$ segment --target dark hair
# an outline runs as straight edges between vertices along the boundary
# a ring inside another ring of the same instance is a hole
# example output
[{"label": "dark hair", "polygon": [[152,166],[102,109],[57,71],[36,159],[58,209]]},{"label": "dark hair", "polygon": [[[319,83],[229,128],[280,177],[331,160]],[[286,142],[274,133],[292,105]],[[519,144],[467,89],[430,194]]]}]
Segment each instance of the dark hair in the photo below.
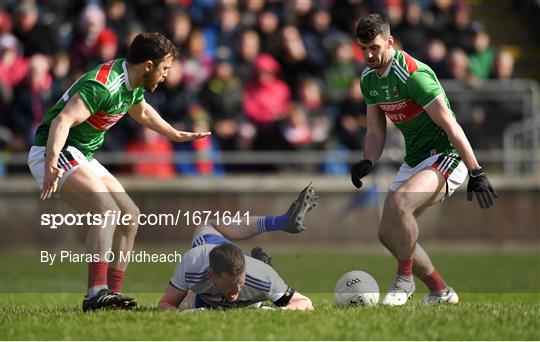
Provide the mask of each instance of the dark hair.
[{"label": "dark hair", "polygon": [[178,53],[178,50],[171,41],[158,32],[154,32],[150,33],[142,33],[136,36],[129,48],[126,57],[127,62],[134,64],[139,64],[144,62],[150,60],[155,64],[159,64],[167,55],[172,55],[173,59],[177,57]]},{"label": "dark hair", "polygon": [[386,39],[390,34],[390,28],[388,23],[381,15],[377,14],[371,14],[361,18],[358,22],[355,31],[355,37],[362,42],[367,43],[371,41],[380,34]]},{"label": "dark hair", "polygon": [[245,269],[245,258],[240,248],[233,244],[229,243],[225,243],[220,245],[216,247],[210,252],[209,257],[210,268],[218,274],[226,273],[232,276],[236,276],[242,273]]}]

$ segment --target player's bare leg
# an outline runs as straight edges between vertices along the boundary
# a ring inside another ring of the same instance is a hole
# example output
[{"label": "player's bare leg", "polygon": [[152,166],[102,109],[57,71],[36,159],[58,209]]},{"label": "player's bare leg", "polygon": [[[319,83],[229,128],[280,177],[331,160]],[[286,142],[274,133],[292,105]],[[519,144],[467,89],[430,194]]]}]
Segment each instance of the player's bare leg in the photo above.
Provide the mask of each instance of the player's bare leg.
[{"label": "player's bare leg", "polygon": [[249,221],[245,218],[240,225],[232,224],[228,225],[220,224],[212,224],[218,231],[230,240],[243,240],[262,233],[280,230],[294,234],[299,233],[306,229],[306,216],[317,204],[317,197],[313,187],[310,184],[300,192],[298,196],[291,205],[285,214],[277,216],[260,216],[250,217]]},{"label": "player's bare leg", "polygon": [[387,295],[383,300],[383,304],[392,305],[404,305],[415,290],[414,282],[412,276],[414,264],[416,273],[428,286],[431,292],[448,290],[447,286],[435,270],[426,252],[417,244],[418,234],[418,226],[416,218],[423,210],[431,205],[440,201],[446,193],[446,182],[441,173],[433,169],[426,169],[419,172],[406,182],[395,192],[390,192],[387,197],[385,203],[379,231],[379,238],[383,244],[398,260],[398,270],[396,279]]},{"label": "player's bare leg", "polygon": [[81,213],[89,213],[101,215],[104,221],[101,226],[88,227],[87,242],[87,254],[97,254],[99,261],[89,263],[88,293],[83,303],[83,310],[92,310],[100,308],[128,307],[132,299],[118,295],[112,295],[107,285],[107,265],[105,253],[111,249],[115,227],[113,220],[104,218],[114,212],[119,213],[119,208],[112,196],[108,193],[105,185],[88,166],[82,165],[69,176],[64,183],[61,190],[62,198],[73,208]]},{"label": "player's bare leg", "polygon": [[136,234],[138,229],[138,219],[140,212],[138,208],[117,179],[112,174],[108,173],[101,178],[123,215],[127,215],[131,218],[128,224],[124,225],[117,225],[115,231],[112,246],[112,251],[116,259],[109,263],[107,280],[110,291],[120,293],[128,263],[120,258],[120,253],[127,253],[132,251]]}]

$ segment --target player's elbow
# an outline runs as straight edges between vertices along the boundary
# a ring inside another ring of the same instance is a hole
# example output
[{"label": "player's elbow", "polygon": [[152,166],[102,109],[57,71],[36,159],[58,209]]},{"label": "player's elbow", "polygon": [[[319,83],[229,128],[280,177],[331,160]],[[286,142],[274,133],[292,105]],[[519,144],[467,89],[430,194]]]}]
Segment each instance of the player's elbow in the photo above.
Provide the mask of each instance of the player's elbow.
[{"label": "player's elbow", "polygon": [[51,127],[66,128],[71,128],[74,123],[73,119],[68,115],[63,114],[62,112],[54,118],[51,122]]}]

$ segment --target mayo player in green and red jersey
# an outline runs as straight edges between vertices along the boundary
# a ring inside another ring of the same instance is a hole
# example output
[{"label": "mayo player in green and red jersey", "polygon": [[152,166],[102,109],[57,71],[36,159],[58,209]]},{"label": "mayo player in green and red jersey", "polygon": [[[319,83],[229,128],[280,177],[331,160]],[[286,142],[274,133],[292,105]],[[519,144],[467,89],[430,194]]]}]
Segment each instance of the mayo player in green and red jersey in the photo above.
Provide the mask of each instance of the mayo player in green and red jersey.
[{"label": "mayo player in green and red jersey", "polygon": [[351,180],[358,189],[363,185],[361,179],[371,171],[373,165],[381,156],[385,141],[387,117],[404,134],[406,149],[405,160],[395,177],[385,201],[378,234],[380,240],[398,261],[397,276],[381,304],[397,306],[405,304],[415,291],[413,273],[425,283],[431,292],[423,300],[424,304],[441,303],[457,303],[459,299],[454,290],[448,286],[436,270],[426,252],[417,242],[419,233],[416,219],[426,208],[447,198],[464,182],[468,173],[467,197],[470,202],[474,192],[482,209],[493,205],[493,197],[498,197],[477,161],[471,146],[450,107],[449,102],[435,74],[429,67],[402,51],[395,50],[388,23],[379,14],[371,14],[360,19],[356,27],[355,38],[368,64],[361,76],[361,87],[367,106],[367,131],[365,139],[364,160],[351,167]]},{"label": "mayo player in green and red jersey", "polygon": [[[90,226],[87,236],[87,254],[92,257],[88,265],[88,289],[82,305],[84,311],[106,308],[131,308],[137,305],[135,299],[120,294],[127,263],[118,256],[132,250],[135,236],[137,231],[139,210],[117,179],[93,157],[93,153],[103,144],[105,133],[127,113],[140,124],[166,136],[176,142],[185,142],[209,136],[209,132],[195,133],[178,131],[165,121],[160,116],[144,99],[144,90],[154,92],[159,83],[165,80],[172,63],[178,54],[177,48],[160,33],[142,33],[135,38],[128,51],[126,59],[116,59],[99,65],[79,78],[47,113],[43,123],[37,130],[34,144],[29,152],[28,165],[41,189],[40,199],[45,200],[56,192],[73,208],[81,213],[101,214],[104,226]],[[132,219],[127,224],[119,225],[117,220],[110,219],[111,212],[124,215],[129,214]],[[115,257],[109,264],[110,259],[107,255]]]}]

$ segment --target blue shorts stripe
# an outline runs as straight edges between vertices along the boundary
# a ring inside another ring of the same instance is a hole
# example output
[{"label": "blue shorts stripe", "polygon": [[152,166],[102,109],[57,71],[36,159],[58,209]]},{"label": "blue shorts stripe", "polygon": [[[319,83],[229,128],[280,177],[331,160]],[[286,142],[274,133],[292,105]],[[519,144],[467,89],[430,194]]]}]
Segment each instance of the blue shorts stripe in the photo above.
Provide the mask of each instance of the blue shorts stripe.
[{"label": "blue shorts stripe", "polygon": [[192,246],[192,248],[202,245],[207,244],[215,244],[217,245],[225,243],[232,243],[230,240],[221,235],[213,234],[204,234],[204,235],[197,238],[194,242]]}]

